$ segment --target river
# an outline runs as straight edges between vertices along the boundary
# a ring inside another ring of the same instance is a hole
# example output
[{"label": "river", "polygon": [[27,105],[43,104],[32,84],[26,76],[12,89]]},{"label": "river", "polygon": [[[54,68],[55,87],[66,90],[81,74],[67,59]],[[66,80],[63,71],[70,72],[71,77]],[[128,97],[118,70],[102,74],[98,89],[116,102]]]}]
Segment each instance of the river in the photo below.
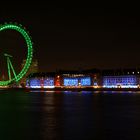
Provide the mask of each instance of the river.
[{"label": "river", "polygon": [[37,91],[11,90],[2,90],[1,88],[0,93],[0,140],[140,140],[140,92],[134,92],[129,91],[125,92],[105,91],[83,91],[79,92],[65,91]]}]

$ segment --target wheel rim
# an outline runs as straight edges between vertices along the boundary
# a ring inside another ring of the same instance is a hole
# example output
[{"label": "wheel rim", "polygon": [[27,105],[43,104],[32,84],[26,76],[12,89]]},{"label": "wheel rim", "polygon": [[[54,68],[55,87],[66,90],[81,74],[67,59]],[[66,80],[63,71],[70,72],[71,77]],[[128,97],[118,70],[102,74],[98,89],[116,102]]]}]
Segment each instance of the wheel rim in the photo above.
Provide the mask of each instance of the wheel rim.
[{"label": "wheel rim", "polygon": [[28,50],[27,53],[26,61],[23,68],[22,69],[19,73],[18,73],[16,78],[14,77],[10,79],[12,80],[0,81],[0,86],[6,86],[12,83],[13,82],[18,82],[21,78],[22,80],[22,78],[27,72],[31,64],[33,55],[33,44],[29,35],[26,31],[21,25],[18,25],[12,24],[11,23],[9,24],[0,25],[0,32],[4,30],[10,29],[14,30],[18,32],[22,35],[26,42]]}]

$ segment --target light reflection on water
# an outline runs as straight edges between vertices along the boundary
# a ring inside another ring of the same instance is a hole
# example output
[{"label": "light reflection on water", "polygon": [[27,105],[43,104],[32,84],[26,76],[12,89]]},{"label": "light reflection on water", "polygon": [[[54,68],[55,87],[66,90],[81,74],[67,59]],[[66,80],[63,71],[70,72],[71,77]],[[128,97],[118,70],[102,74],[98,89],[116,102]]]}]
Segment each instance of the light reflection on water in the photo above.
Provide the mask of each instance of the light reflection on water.
[{"label": "light reflection on water", "polygon": [[81,92],[73,91],[33,91],[27,92],[21,90],[17,91],[12,90],[10,91],[2,90],[0,93],[0,139],[3,140],[26,140],[64,140],[94,140],[92,139],[99,140],[109,139],[112,140],[124,140],[128,139],[132,140],[136,139],[140,139],[140,95],[138,91],[134,92],[130,91],[121,92],[113,91],[79,91]]},{"label": "light reflection on water", "polygon": [[68,91],[70,90],[63,91],[59,91],[45,90],[30,90],[29,92],[33,93],[34,92],[39,93],[37,92],[41,93],[39,92],[48,93],[58,93],[73,94],[96,94],[97,93],[104,94],[102,93],[107,94],[105,93],[109,94],[114,93],[119,94],[120,93],[124,94],[125,92],[125,94],[130,93],[134,93],[132,94],[136,93],[140,93],[140,91],[130,91],[132,90],[128,91],[110,91],[112,90],[104,91]]}]

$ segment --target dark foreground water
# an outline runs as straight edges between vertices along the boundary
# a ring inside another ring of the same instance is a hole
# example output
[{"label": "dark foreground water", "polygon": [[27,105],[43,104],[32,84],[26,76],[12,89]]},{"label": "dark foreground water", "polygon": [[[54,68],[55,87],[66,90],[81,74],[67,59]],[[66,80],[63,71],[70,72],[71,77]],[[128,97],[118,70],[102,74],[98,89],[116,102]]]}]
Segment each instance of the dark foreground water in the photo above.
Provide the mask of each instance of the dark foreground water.
[{"label": "dark foreground water", "polygon": [[140,92],[118,92],[120,93],[112,92],[73,92],[38,92],[40,91],[33,92],[17,91],[12,90],[8,91],[4,90],[0,90],[0,140],[140,140]]}]

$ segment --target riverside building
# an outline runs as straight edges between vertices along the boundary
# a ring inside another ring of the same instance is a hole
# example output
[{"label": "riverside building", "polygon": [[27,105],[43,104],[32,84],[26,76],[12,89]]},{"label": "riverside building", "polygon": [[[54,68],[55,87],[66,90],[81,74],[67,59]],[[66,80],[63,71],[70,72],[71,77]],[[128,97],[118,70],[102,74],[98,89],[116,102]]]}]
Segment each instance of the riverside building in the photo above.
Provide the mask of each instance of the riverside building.
[{"label": "riverside building", "polygon": [[139,70],[135,69],[130,70],[124,69],[126,70],[104,70],[96,72],[94,71],[70,71],[65,71],[50,73],[33,73],[29,75],[26,81],[26,87],[29,88],[139,88],[140,86],[140,74]]}]

